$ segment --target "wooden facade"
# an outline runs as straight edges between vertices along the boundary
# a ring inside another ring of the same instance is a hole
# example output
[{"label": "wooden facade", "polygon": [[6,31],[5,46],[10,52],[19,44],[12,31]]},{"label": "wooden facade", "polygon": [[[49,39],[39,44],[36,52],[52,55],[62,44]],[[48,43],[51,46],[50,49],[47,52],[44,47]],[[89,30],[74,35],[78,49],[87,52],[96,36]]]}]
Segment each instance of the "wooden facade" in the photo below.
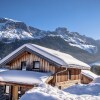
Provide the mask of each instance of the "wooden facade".
[{"label": "wooden facade", "polygon": [[8,67],[12,70],[21,70],[21,62],[25,61],[26,63],[26,70],[35,71],[33,68],[33,62],[35,61],[39,61],[40,66],[39,70],[36,71],[45,72],[51,72],[52,74],[52,78],[47,82],[52,85],[56,85],[57,83],[73,80],[79,80],[80,78],[80,76],[81,70],[77,68],[67,68],[67,69],[64,67],[60,66],[60,67],[54,64],[49,62],[42,58],[36,55],[29,52],[23,52],[23,53],[19,55],[14,59],[10,61],[10,62],[6,64],[7,66]]},{"label": "wooden facade", "polygon": [[81,75],[81,83],[84,84],[88,84],[93,81],[93,79],[86,76],[82,74]]},{"label": "wooden facade", "polygon": [[[5,88],[5,93],[2,95],[6,95],[6,98],[3,100],[19,100],[19,96],[20,97],[27,91],[32,88],[37,86],[38,85],[34,85],[20,84],[16,83],[4,82],[0,82],[0,86],[4,86]],[[7,90],[8,91],[10,91],[6,93],[6,87],[6,86],[10,88]]]},{"label": "wooden facade", "polygon": [[[59,86],[64,87],[64,86],[66,87],[70,85],[79,83],[80,81],[80,79],[81,69],[76,68],[78,67],[74,68],[76,67],[72,68],[68,68],[61,66],[58,64],[60,66],[56,66],[58,65],[54,63],[56,62],[52,62],[52,59],[51,61],[47,60],[44,58],[38,55],[28,51],[25,51],[23,52],[8,62],[7,62],[5,66],[11,70],[22,70],[22,65],[23,63],[26,67],[26,72],[27,70],[30,71],[35,71],[47,73],[47,72],[51,72],[51,76],[47,78],[49,79],[46,80],[46,83],[50,84],[54,86],[55,86],[55,85],[59,87]],[[12,89],[12,99],[10,100],[17,100],[18,98],[18,88],[21,87],[21,91],[24,91],[23,94],[26,90],[31,89],[27,87],[30,87],[28,86],[24,84],[25,85],[10,83],[4,83],[4,85],[8,85],[13,86]],[[39,62],[39,69],[34,69],[34,63],[32,62]],[[0,82],[2,85],[3,83],[4,82]],[[31,88],[33,87],[35,87],[33,86],[35,85],[31,86]]]},{"label": "wooden facade", "polygon": [[7,64],[6,63],[7,67],[8,67],[12,70],[21,70],[21,62],[26,61],[26,64],[27,70],[32,70],[33,66],[33,61],[39,61],[40,63],[40,67],[39,71],[44,72],[50,72],[55,73],[57,71],[57,67],[55,65],[51,64],[47,61],[43,59],[38,56],[28,52],[23,52],[22,54],[18,56]]}]

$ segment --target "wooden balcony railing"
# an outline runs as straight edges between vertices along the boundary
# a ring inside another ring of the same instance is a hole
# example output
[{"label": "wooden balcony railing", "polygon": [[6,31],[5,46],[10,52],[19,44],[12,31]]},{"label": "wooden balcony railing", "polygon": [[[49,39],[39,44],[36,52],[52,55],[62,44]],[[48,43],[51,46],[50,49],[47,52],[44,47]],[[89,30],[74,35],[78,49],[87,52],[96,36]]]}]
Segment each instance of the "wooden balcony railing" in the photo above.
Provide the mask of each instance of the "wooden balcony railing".
[{"label": "wooden balcony railing", "polygon": [[67,80],[69,81],[60,82],[56,83],[56,86],[62,88],[60,89],[65,88],[66,88],[73,85],[80,83],[80,80]]}]

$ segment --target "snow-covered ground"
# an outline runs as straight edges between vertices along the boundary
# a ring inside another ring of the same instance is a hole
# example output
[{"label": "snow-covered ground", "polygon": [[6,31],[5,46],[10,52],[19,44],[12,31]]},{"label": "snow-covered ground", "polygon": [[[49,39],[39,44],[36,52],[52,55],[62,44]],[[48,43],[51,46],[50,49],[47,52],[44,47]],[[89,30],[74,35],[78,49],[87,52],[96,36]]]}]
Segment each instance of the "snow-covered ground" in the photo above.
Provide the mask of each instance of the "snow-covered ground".
[{"label": "snow-covered ground", "polygon": [[92,83],[100,83],[100,76],[96,78],[95,78]]},{"label": "snow-covered ground", "polygon": [[60,90],[56,88],[46,84],[42,84],[38,87],[32,89],[28,91],[22,96],[20,100],[100,100],[100,84],[92,83],[87,85],[79,84],[75,85],[70,87],[63,90]]},{"label": "snow-covered ground", "polygon": [[100,99],[99,95],[100,97],[100,84],[95,83],[91,83],[89,84],[78,84],[65,89],[63,90],[66,92],[70,92],[68,93],[74,94],[78,96],[85,97],[85,96],[88,97],[93,97],[90,99],[94,98],[95,100],[95,97],[99,97],[99,99],[100,100]]},{"label": "snow-covered ground", "polygon": [[32,89],[25,93],[26,94],[22,96],[20,100],[66,100],[67,99],[66,94],[66,93],[58,89],[46,84],[40,84],[40,86]]},{"label": "snow-covered ground", "polygon": [[0,68],[0,72],[8,71],[8,69],[2,68]]}]

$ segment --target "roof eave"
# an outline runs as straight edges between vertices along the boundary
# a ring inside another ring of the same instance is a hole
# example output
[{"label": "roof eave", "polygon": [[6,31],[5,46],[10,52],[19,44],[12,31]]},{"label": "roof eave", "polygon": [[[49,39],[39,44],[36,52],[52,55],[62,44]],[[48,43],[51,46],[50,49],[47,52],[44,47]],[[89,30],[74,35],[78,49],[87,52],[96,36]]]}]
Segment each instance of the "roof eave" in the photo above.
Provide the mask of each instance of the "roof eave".
[{"label": "roof eave", "polygon": [[[52,64],[59,67],[62,66],[62,65],[54,61],[53,60],[46,57],[40,54],[29,48],[28,47],[27,45],[29,44],[25,45],[24,44],[23,48],[22,48],[17,52],[4,61],[2,63],[3,58],[1,61],[0,66],[7,64],[9,62],[15,58],[23,52],[26,51],[30,52],[37,55],[38,56],[46,60]],[[9,56],[9,55],[8,54],[8,56]],[[6,55],[6,57],[7,57],[7,56]]]}]

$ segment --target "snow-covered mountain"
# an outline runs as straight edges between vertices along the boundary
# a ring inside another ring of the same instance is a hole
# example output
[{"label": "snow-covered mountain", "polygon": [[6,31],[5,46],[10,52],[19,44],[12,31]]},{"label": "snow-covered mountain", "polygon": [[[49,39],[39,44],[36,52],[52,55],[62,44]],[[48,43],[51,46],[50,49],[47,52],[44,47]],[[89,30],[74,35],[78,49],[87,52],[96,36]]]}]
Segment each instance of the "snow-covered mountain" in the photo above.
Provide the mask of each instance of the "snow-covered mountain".
[{"label": "snow-covered mountain", "polygon": [[0,38],[1,40],[5,38],[6,39],[10,40],[15,39],[28,39],[32,38],[32,35],[27,26],[27,25],[22,22],[15,21],[11,19],[3,18],[1,18],[0,21]]},{"label": "snow-covered mountain", "polygon": [[4,18],[0,18],[0,40],[5,42],[6,43],[12,42],[13,41],[17,39],[20,40],[36,39],[41,39],[45,37],[59,37],[68,43],[70,46],[79,48],[83,50],[88,51],[90,53],[97,53],[98,49],[96,45],[95,45],[90,41],[88,41],[87,37],[83,36],[76,32],[70,32],[66,29],[68,28],[60,28],[60,27],[53,31],[45,31],[29,26],[28,26],[24,23],[19,21],[11,20],[13,19]]},{"label": "snow-covered mountain", "polygon": [[64,28],[58,28],[55,30],[56,34],[51,34],[48,36],[58,36],[62,38],[69,43],[70,46],[74,46],[89,52],[90,53],[96,53],[97,51],[97,46],[91,44],[91,42],[88,42],[86,37],[84,36],[79,35],[79,33],[75,32],[70,32],[66,30],[68,29]]}]

